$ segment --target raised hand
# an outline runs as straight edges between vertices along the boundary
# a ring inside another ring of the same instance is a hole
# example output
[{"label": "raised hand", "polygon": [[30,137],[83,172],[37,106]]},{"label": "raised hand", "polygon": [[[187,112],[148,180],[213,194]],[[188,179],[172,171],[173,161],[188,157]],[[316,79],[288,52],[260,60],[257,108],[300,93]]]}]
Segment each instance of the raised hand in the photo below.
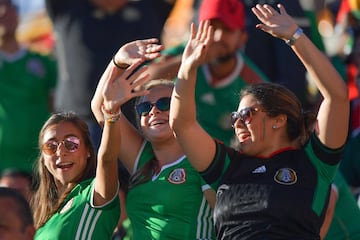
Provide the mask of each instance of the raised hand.
[{"label": "raised hand", "polygon": [[276,37],[285,40],[289,40],[296,30],[297,30],[298,26],[294,19],[289,15],[287,13],[283,5],[279,4],[277,6],[279,9],[279,11],[276,10],[269,5],[266,4],[262,5],[258,4],[252,8],[252,11],[262,23],[256,25],[256,27]]},{"label": "raised hand", "polygon": [[152,39],[139,40],[133,41],[126,44],[121,47],[118,51],[114,57],[114,60],[118,63],[131,65],[139,60],[144,61],[152,60],[160,56],[161,55],[160,51],[164,49],[163,45],[159,44],[158,45],[159,40],[155,38],[150,38]]},{"label": "raised hand", "polygon": [[140,86],[149,80],[149,74],[146,73],[147,65],[142,67],[136,71],[135,71],[142,63],[144,59],[140,58],[134,61],[123,73],[120,77],[112,77],[116,74],[112,74],[113,76],[107,79],[104,83],[102,91],[103,101],[104,106],[108,111],[115,112],[119,110],[120,106],[132,98],[145,95],[148,91],[138,89],[139,85]]},{"label": "raised hand", "polygon": [[191,29],[190,36],[183,53],[182,58],[182,65],[192,66],[194,69],[200,65],[204,62],[206,56],[206,52],[210,44],[213,39],[214,32],[213,28],[208,21],[201,21],[199,24],[198,31],[196,31],[194,23],[191,24]]}]

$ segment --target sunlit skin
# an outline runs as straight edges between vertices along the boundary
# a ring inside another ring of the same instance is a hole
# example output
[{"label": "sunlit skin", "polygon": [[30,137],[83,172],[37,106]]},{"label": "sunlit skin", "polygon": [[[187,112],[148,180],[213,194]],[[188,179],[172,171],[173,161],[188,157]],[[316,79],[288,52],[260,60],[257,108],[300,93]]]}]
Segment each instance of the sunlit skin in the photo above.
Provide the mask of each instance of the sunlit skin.
[{"label": "sunlit skin", "polygon": [[34,230],[33,226],[29,226],[24,229],[20,218],[16,213],[16,209],[18,208],[14,202],[13,198],[5,197],[0,198],[0,240],[13,240],[17,239],[22,240],[32,240],[34,235]]},{"label": "sunlit skin", "polygon": [[211,60],[215,59],[236,53],[239,49],[243,48],[247,39],[247,33],[241,30],[242,29],[231,30],[226,27],[226,25],[219,20],[210,20],[210,24],[214,30],[214,37],[212,41],[206,56],[206,62],[210,62]]},{"label": "sunlit skin", "polygon": [[[171,130],[169,126],[169,111],[161,111],[154,106],[151,110],[148,115],[141,117],[141,127],[143,132],[147,139],[153,143],[158,142],[166,142],[170,139],[175,139]],[[167,87],[163,86],[158,86],[151,89],[148,95],[144,96],[141,102],[148,101],[154,103],[159,99],[163,97],[171,97],[172,92],[172,88]]]},{"label": "sunlit skin", "polygon": [[[261,156],[265,157],[268,156],[278,149],[277,137],[280,133],[276,132],[280,130],[281,124],[277,122],[277,118],[271,118],[263,111],[260,111],[253,113],[251,122],[248,124],[243,124],[239,119],[234,123],[235,129],[235,133],[240,143],[241,151],[247,154],[257,156]],[[255,98],[251,95],[247,95],[242,98],[237,111],[249,107],[257,107],[261,109],[261,107]],[[273,129],[273,126],[277,126],[277,129]]]},{"label": "sunlit skin", "polygon": [[44,143],[50,140],[54,140],[58,142],[62,141],[66,138],[70,136],[77,136],[80,140],[80,145],[77,151],[72,153],[67,150],[62,143],[58,148],[57,151],[54,155],[50,156],[44,153],[42,153],[44,157],[45,165],[49,172],[53,175],[57,182],[58,187],[64,187],[68,184],[73,183],[77,183],[79,179],[82,175],[87,164],[88,152],[89,152],[85,145],[80,132],[75,125],[69,122],[62,122],[58,124],[51,126],[45,131],[43,142]]}]

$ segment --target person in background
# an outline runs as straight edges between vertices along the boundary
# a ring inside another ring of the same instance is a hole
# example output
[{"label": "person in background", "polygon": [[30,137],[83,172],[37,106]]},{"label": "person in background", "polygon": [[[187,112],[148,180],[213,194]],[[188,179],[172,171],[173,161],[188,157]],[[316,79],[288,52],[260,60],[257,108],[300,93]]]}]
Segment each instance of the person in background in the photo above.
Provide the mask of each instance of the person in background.
[{"label": "person in background", "polygon": [[5,169],[4,171],[0,173],[0,186],[12,188],[20,192],[30,204],[33,193],[33,179],[31,174],[25,171],[21,171],[16,169]]},{"label": "person in background", "polygon": [[[244,87],[249,84],[268,81],[267,77],[263,74],[251,60],[243,52],[247,39],[245,15],[244,7],[241,0],[203,0],[199,8],[198,21],[209,20],[214,29],[214,41],[212,42],[208,52],[197,72],[197,76],[195,96],[197,109],[197,116],[200,123],[209,134],[227,144],[229,144],[234,136],[229,116],[232,110],[236,108],[238,103],[234,96]],[[163,57],[159,60],[151,64],[149,70],[152,79],[160,78],[173,79],[176,77],[181,61],[181,55],[185,47],[185,43],[180,45],[163,51]]]},{"label": "person in background", "polygon": [[336,173],[331,189],[330,198],[328,207],[330,214],[325,218],[325,222],[322,227],[320,234],[324,240],[351,240],[360,239],[360,210],[354,198],[346,181],[339,170]]},{"label": "person in background", "polygon": [[[139,68],[145,61],[150,61],[160,56],[160,52],[163,48],[156,39],[147,39],[130,42],[122,46],[108,66],[99,82],[98,86],[92,101],[92,107],[94,114],[102,126],[109,119],[117,119],[120,123],[119,133],[122,141],[112,142],[112,148],[120,149],[118,157],[130,174],[129,189],[126,198],[126,211],[130,220],[133,233],[134,240],[150,239],[214,239],[211,207],[214,203],[215,193],[204,181],[188,161],[169,126],[168,121],[169,117],[170,97],[175,83],[171,80],[156,79],[150,81],[146,66]],[[137,98],[136,106],[138,130],[134,127],[122,113],[121,106],[132,98]],[[105,117],[102,112],[109,113]]]},{"label": "person in background", "polygon": [[18,26],[18,17],[17,8],[11,0],[0,0],[0,98],[0,172],[7,168],[14,168],[25,171],[31,172],[33,165],[38,153],[37,146],[37,135],[52,110],[53,96],[53,91],[56,85],[57,74],[56,71],[56,61],[49,56],[33,52],[21,46],[17,40],[16,33]]},{"label": "person in background", "polygon": [[32,212],[28,202],[19,192],[14,189],[6,187],[0,187],[0,235],[2,240],[34,240],[35,230]]},{"label": "person in background", "polygon": [[[45,0],[46,8],[54,28],[55,40],[55,51],[59,64],[59,80],[55,95],[55,111],[74,111],[88,123],[94,146],[98,148],[101,137],[101,129],[92,114],[89,102],[95,91],[98,80],[105,69],[108,62],[118,49],[118,46],[137,39],[152,38],[160,38],[164,24],[174,5],[176,0],[158,0],[154,1],[142,0],[137,1],[127,0]],[[131,117],[135,116],[132,111],[133,103],[127,104],[124,111]]]},{"label": "person in background", "polygon": [[240,144],[240,152],[214,139],[204,130],[196,119],[195,86],[197,69],[205,58],[213,37],[214,30],[208,21],[200,22],[198,30],[192,25],[190,37],[183,54],[177,81],[171,98],[170,115],[170,125],[183,150],[194,167],[212,187],[217,190],[214,218],[217,239],[320,239],[320,226],[323,222],[329,197],[330,188],[340,161],[348,133],[349,113],[349,104],[347,86],[326,56],[318,50],[280,3],[277,10],[268,5],[258,5],[251,9],[260,21],[257,28],[285,41],[302,62],[313,78],[323,97],[316,117],[314,113],[304,111],[301,103],[294,93],[285,87],[275,83],[261,83],[249,85],[241,91],[239,106],[231,115],[234,130]]},{"label": "person in background", "polygon": [[118,142],[119,124],[115,121],[109,121],[105,123],[101,142],[97,157],[91,141],[88,127],[85,121],[72,112],[62,112],[53,114],[44,124],[39,134],[39,147],[41,151],[37,163],[37,167],[35,175],[38,185],[31,203],[34,214],[36,232],[35,239],[39,240],[44,239],[110,239],[117,224],[120,214],[120,204],[118,196],[118,184],[117,159],[118,151],[108,148],[110,142]]}]

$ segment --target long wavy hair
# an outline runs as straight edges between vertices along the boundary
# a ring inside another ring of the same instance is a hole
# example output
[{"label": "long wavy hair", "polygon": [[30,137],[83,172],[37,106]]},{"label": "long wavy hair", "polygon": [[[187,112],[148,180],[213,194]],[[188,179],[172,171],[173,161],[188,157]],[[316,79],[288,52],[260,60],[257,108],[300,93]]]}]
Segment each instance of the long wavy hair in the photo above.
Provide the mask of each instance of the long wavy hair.
[{"label": "long wavy hair", "polygon": [[[31,205],[33,209],[35,226],[37,228],[41,227],[58,209],[66,197],[76,184],[73,185],[64,190],[58,189],[53,175],[49,172],[44,163],[44,158],[42,152],[40,150],[39,157],[35,163],[34,176],[36,184],[36,187],[34,195],[31,201]],[[39,143],[39,150],[43,142],[44,135],[47,129],[52,126],[64,122],[70,122],[80,130],[84,143],[89,153],[88,161],[85,169],[79,181],[80,182],[87,179],[95,177],[96,163],[96,153],[90,138],[90,133],[87,124],[75,114],[71,112],[65,112],[63,113],[55,113],[47,120],[40,131],[38,145]]]},{"label": "long wavy hair", "polygon": [[240,95],[241,98],[249,94],[255,97],[269,117],[275,117],[281,114],[285,114],[287,117],[287,135],[290,141],[297,140],[302,146],[308,140],[314,128],[314,124],[316,120],[316,114],[311,111],[304,111],[301,103],[294,93],[282,85],[274,83],[261,83],[257,84],[252,84],[247,86],[241,90]]}]

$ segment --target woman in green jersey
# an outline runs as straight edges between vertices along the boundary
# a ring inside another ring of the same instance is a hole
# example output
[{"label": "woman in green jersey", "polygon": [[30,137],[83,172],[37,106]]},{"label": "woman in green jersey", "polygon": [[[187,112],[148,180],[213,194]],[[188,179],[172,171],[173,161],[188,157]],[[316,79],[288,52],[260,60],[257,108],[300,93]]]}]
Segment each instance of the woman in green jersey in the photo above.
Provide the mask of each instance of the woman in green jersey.
[{"label": "woman in green jersey", "polygon": [[109,141],[117,141],[119,135],[117,132],[120,126],[116,121],[107,121],[104,127],[102,139],[97,158],[90,138],[89,130],[85,122],[73,113],[56,113],[51,116],[43,126],[39,136],[40,156],[37,162],[37,178],[38,186],[31,203],[34,213],[35,225],[37,229],[35,239],[110,239],[119,218],[120,210],[120,203],[118,198],[117,149],[106,148]]},{"label": "woman in green jersey", "polygon": [[[119,158],[131,175],[129,190],[126,200],[126,209],[133,231],[134,240],[153,239],[214,239],[213,234],[212,212],[209,203],[206,199],[205,194],[210,202],[215,199],[215,194],[190,164],[187,159],[169,126],[169,114],[170,98],[174,84],[171,80],[156,80],[148,81],[147,67],[137,68],[146,60],[154,59],[160,55],[156,50],[161,50],[162,46],[157,44],[157,39],[148,39],[129,43],[122,46],[106,70],[100,81],[92,102],[92,109],[98,121],[103,124],[104,118],[100,108],[105,109],[112,116],[119,119],[120,124],[121,142],[114,142],[112,147],[119,149]],[[138,97],[136,107],[138,130],[123,116],[120,109],[122,105],[134,97]],[[141,48],[136,46],[145,42],[154,52],[146,57],[136,55],[143,52]],[[130,76],[126,73],[118,77],[125,69],[133,74]]]}]

